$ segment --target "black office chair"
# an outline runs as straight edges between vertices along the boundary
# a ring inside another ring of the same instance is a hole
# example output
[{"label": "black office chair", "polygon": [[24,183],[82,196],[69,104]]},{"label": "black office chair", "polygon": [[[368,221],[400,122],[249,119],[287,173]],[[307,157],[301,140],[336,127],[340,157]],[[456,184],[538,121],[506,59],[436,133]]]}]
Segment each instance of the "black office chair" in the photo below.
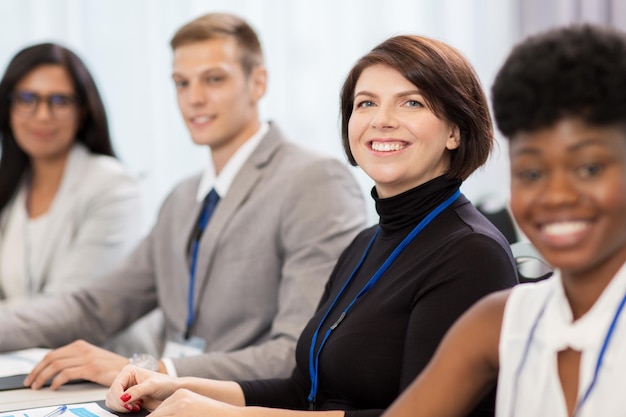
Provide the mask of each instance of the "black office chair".
[{"label": "black office chair", "polygon": [[545,262],[545,261],[530,242],[516,242],[511,245],[511,249],[517,265],[519,279],[520,283],[535,282],[549,278],[553,273],[553,268]]},{"label": "black office chair", "polygon": [[510,245],[517,265],[519,279],[520,283],[535,282],[543,280],[551,276],[553,272],[553,268],[547,264],[531,243],[524,241],[520,241],[516,227],[508,209],[506,207],[502,207],[496,210],[487,210],[483,203],[478,206],[479,211],[493,224],[497,227],[506,238]]}]

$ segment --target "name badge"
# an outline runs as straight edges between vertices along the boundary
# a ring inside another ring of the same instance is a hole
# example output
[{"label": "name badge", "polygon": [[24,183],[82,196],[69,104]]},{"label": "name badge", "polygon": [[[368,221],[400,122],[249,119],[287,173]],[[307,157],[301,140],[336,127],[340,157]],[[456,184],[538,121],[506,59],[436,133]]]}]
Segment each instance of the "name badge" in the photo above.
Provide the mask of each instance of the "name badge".
[{"label": "name badge", "polygon": [[204,353],[206,342],[204,339],[196,336],[192,336],[186,340],[180,335],[173,340],[168,340],[164,348],[163,357],[174,358],[196,356]]}]

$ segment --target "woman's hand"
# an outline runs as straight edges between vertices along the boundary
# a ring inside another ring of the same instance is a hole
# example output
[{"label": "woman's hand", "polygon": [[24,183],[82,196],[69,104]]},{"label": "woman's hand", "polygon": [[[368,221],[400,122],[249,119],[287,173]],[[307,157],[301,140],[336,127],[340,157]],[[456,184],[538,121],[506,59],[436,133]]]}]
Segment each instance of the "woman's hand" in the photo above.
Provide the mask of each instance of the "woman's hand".
[{"label": "woman's hand", "polygon": [[240,416],[244,412],[245,408],[231,405],[201,395],[193,392],[187,389],[178,389],[176,392],[164,401],[150,414],[150,417],[180,416],[185,417],[209,416],[216,417],[233,417]]},{"label": "woman's hand", "polygon": [[179,387],[178,379],[156,372],[151,371],[131,365],[127,365],[122,370],[120,374],[114,380],[106,396],[106,405],[113,410],[122,412],[137,411],[143,407],[149,410],[153,410],[167,398],[173,394]]}]

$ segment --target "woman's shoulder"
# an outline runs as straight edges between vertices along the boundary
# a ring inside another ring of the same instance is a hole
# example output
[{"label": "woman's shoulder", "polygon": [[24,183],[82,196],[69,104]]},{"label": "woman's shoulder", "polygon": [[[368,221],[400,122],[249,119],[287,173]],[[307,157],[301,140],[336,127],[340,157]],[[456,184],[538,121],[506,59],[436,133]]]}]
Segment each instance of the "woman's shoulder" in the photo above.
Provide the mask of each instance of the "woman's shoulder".
[{"label": "woman's shoulder", "polygon": [[450,214],[449,220],[445,226],[443,236],[438,237],[441,243],[437,251],[442,260],[456,271],[456,276],[467,277],[462,271],[467,271],[472,280],[477,276],[482,277],[477,281],[485,285],[494,285],[502,288],[514,286],[518,281],[516,264],[509,244],[505,237],[485,218],[470,204],[464,204],[461,208],[457,207],[454,214]]},{"label": "woman's shoulder", "polygon": [[104,196],[116,194],[125,195],[139,195],[139,184],[136,175],[126,166],[114,157],[90,153],[84,146],[75,146],[72,151],[66,170],[64,182],[68,182],[63,188],[69,191],[74,192],[78,195],[91,196]]},{"label": "woman's shoulder", "polygon": [[[506,306],[507,305],[513,291],[516,287],[508,288],[493,292],[480,299],[471,309],[477,317],[482,317],[482,322],[495,320],[500,323],[503,317]],[[500,329],[500,325],[494,327]]]},{"label": "woman's shoulder", "polygon": [[455,208],[455,212],[459,218],[467,227],[471,231],[475,233],[498,238],[496,239],[508,245],[508,242],[504,236],[492,222],[488,219],[468,200],[465,197],[463,203],[456,206]]},{"label": "woman's shoulder", "polygon": [[510,296],[508,298],[508,304],[513,308],[517,306],[522,309],[531,309],[534,304],[542,304],[545,299],[554,289],[557,277],[553,276],[549,278],[541,281],[520,284],[512,288]]},{"label": "woman's shoulder", "polygon": [[511,289],[510,293],[506,300],[506,304],[503,316],[503,328],[508,333],[516,333],[521,331],[524,338],[527,334],[527,330],[532,326],[537,315],[552,292],[556,282],[554,276],[542,281],[519,284]]},{"label": "woman's shoulder", "polygon": [[130,181],[136,181],[136,175],[132,173],[129,167],[124,164],[119,160],[111,156],[95,154],[89,154],[88,172],[90,174],[97,177],[106,177],[129,180]]},{"label": "woman's shoulder", "polygon": [[450,227],[456,228],[448,233],[448,244],[454,246],[464,246],[464,251],[468,250],[472,252],[495,251],[500,254],[506,253],[508,258],[513,259],[509,243],[504,235],[484,216],[477,209],[469,200],[465,199],[465,201],[455,207],[452,215],[457,221],[451,223]]}]

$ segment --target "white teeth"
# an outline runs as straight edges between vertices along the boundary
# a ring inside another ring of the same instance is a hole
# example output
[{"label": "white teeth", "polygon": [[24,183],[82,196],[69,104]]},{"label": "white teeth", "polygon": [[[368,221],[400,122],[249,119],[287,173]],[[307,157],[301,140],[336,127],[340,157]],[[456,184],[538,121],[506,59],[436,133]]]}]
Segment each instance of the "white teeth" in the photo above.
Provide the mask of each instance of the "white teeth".
[{"label": "white teeth", "polygon": [[590,226],[587,222],[579,221],[573,221],[571,222],[565,222],[553,223],[543,226],[543,230],[546,234],[553,235],[566,235],[578,232]]},{"label": "white teeth", "polygon": [[399,143],[379,142],[372,142],[372,149],[376,151],[383,152],[397,151],[405,148],[407,146],[404,144]]},{"label": "white teeth", "polygon": [[199,116],[191,119],[193,123],[204,123],[209,121],[210,119],[210,117],[208,116]]}]

